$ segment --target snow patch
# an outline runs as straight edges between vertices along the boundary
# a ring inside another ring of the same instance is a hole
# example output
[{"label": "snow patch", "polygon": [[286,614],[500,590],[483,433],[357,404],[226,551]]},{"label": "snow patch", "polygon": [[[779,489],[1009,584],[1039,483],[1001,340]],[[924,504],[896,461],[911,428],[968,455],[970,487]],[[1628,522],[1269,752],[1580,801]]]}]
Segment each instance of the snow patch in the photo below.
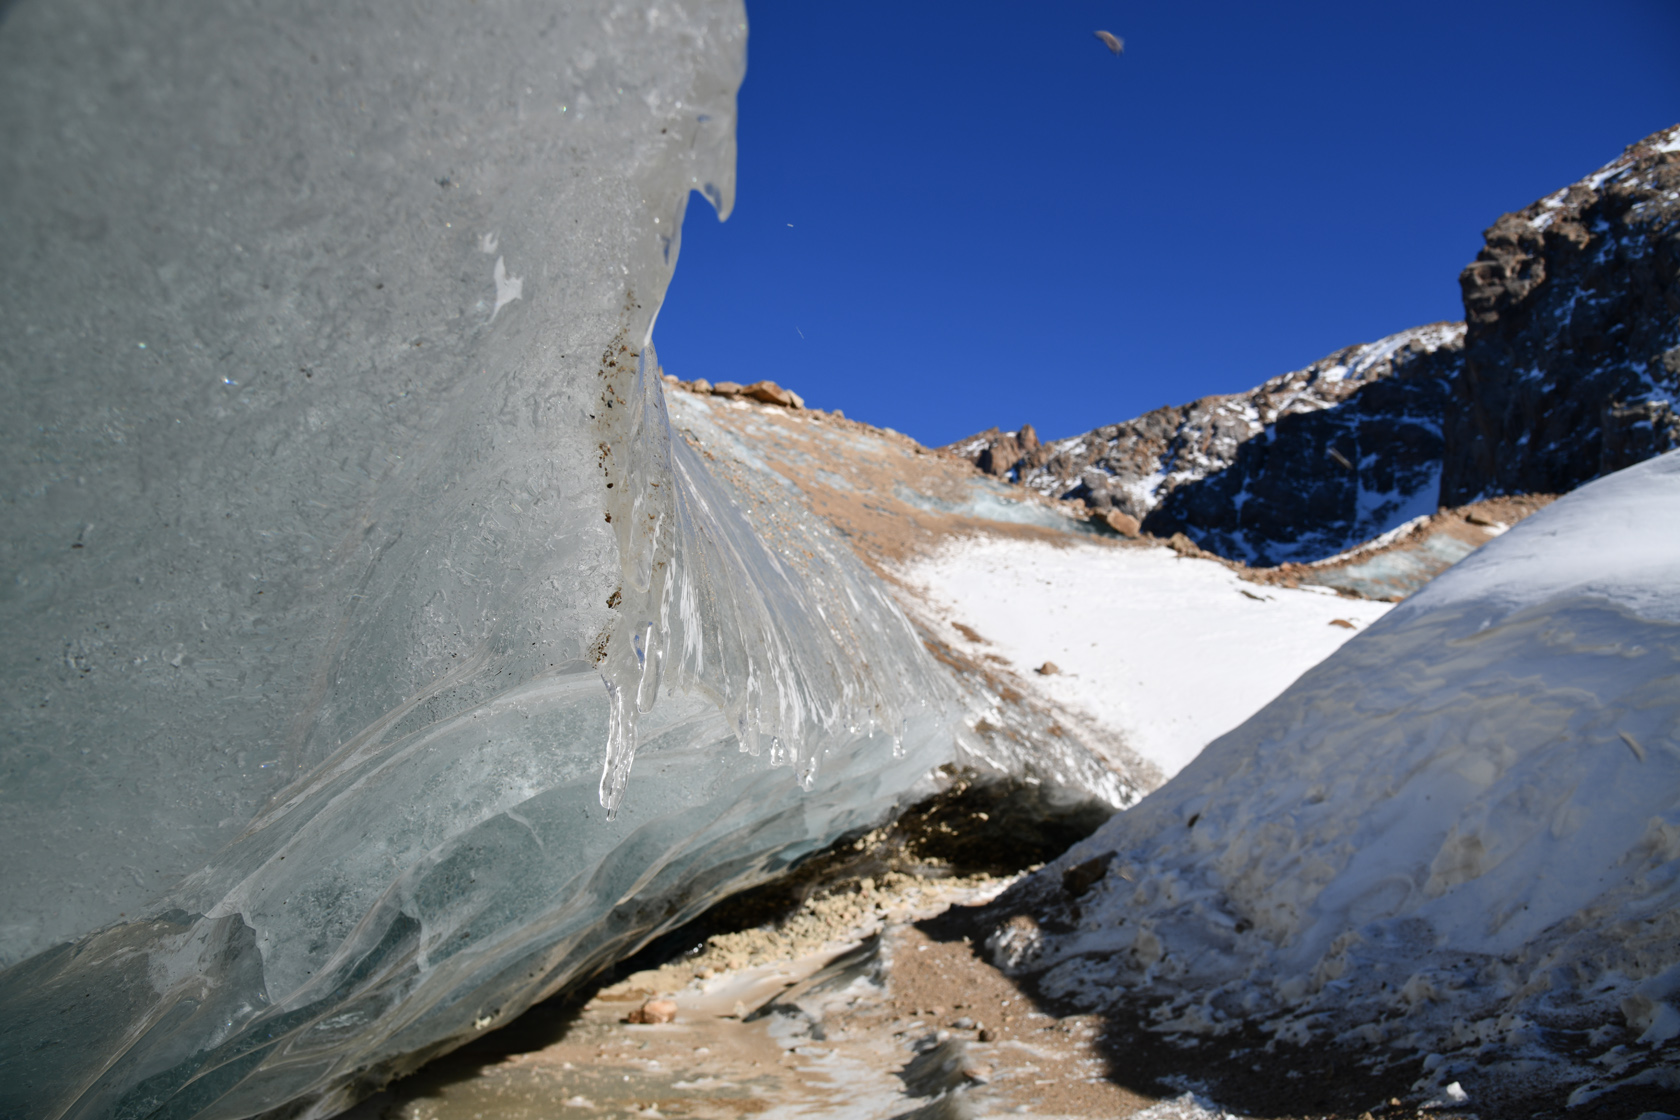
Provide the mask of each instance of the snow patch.
[{"label": "snow patch", "polygon": [[[1005,657],[1021,676],[1055,702],[1086,714],[1101,726],[1120,733],[1133,749],[1172,775],[1186,765],[1208,742],[1242,722],[1355,633],[1330,622],[1341,618],[1362,629],[1390,610],[1386,603],[1344,599],[1321,590],[1263,587],[1247,583],[1215,561],[1181,558],[1166,548],[1119,548],[1097,542],[1054,543],[989,537],[959,540],[931,559],[910,564],[902,573],[906,583],[920,588],[941,619],[970,626],[988,642],[984,651]],[[1032,671],[1050,660],[1060,671],[1043,677]]]}]

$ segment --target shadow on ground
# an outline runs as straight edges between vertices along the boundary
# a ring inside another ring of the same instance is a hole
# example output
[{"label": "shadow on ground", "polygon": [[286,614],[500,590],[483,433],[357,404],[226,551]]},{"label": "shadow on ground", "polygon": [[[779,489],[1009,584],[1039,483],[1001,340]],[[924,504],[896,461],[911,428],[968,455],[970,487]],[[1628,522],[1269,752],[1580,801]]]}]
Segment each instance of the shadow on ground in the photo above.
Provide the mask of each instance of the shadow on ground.
[{"label": "shadow on ground", "polygon": [[[1189,1088],[1218,1102],[1223,1108],[1257,1120],[1396,1120],[1402,1118],[1459,1116],[1483,1120],[1634,1120],[1648,1113],[1660,1118],[1680,1107],[1675,1088],[1661,1085],[1626,1086],[1571,1109],[1560,1092],[1483,1094],[1459,1108],[1423,1107],[1423,1099],[1411,1087],[1424,1073],[1424,1054],[1396,1061],[1393,1050],[1353,1050],[1326,1043],[1302,1046],[1280,1041],[1250,1023],[1218,1040],[1166,1035],[1149,1029],[1157,999],[1119,1002],[1101,1010],[1099,1045],[1110,1081],[1143,1097],[1167,1097]],[[963,944],[980,968],[993,968],[984,947],[989,934],[1023,911],[1019,893],[1012,892],[984,906],[956,906],[916,926],[933,941]],[[1014,981],[1041,1012],[1057,1018],[1092,1012],[1045,996],[1030,974]],[[1632,1035],[1588,1046],[1585,1029],[1572,1057],[1584,1063],[1616,1042],[1632,1042]],[[1058,932],[1055,919],[1035,914],[1047,932]],[[1367,1064],[1374,1057],[1387,1067],[1375,1073]]]}]

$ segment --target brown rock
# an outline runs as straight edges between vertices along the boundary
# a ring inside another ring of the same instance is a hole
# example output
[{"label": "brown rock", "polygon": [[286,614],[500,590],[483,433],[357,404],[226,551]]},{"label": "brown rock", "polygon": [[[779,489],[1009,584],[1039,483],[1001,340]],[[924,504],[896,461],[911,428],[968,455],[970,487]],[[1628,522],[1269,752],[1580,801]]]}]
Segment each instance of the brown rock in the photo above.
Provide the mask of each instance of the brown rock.
[{"label": "brown rock", "polygon": [[1103,518],[1107,525],[1116,532],[1123,536],[1130,538],[1137,538],[1141,532],[1141,526],[1138,519],[1118,509],[1109,509]]},{"label": "brown rock", "polygon": [[730,381],[721,381],[716,383],[711,387],[711,391],[714,395],[735,396],[742,394],[744,388],[741,384]]},{"label": "brown rock", "polygon": [[1013,478],[1012,471],[1029,469],[1041,463],[1049,454],[1049,447],[1041,444],[1032,425],[1024,424],[1017,432],[1008,433],[992,428],[942,449],[973,462],[983,473],[1002,478]]},{"label": "brown rock", "polygon": [[1356,628],[1356,624],[1349,620],[1340,618],[1330,620],[1329,625],[1352,630]]},{"label": "brown rock", "polygon": [[694,380],[687,385],[693,392],[701,394],[709,394],[713,391],[713,387],[709,380],[702,378]]},{"label": "brown rock", "polygon": [[1104,878],[1116,853],[1108,852],[1065,869],[1062,875],[1062,884],[1065,892],[1073,898],[1081,897]]},{"label": "brown rock", "polygon": [[1167,546],[1180,556],[1187,558],[1207,557],[1212,556],[1181,532],[1175,532],[1166,542]]},{"label": "brown rock", "polygon": [[762,380],[740,390],[741,395],[764,402],[792,409],[802,409],[804,405],[803,399],[797,394],[790,390],[782,388],[773,381]]},{"label": "brown rock", "polygon": [[664,998],[654,998],[648,1000],[639,1008],[629,1014],[627,1021],[631,1023],[646,1024],[669,1023],[674,1021],[679,1007],[674,1001]]},{"label": "brown rock", "polygon": [[1055,675],[1060,673],[1060,669],[1054,662],[1046,661],[1034,671],[1043,676]]}]

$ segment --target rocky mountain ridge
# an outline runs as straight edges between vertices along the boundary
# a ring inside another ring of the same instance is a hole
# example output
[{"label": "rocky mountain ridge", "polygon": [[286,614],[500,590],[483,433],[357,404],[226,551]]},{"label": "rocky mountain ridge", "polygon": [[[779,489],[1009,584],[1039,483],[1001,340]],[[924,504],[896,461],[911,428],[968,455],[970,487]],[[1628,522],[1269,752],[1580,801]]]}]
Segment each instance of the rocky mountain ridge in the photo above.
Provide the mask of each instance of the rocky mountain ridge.
[{"label": "rocky mountain ridge", "polygon": [[1122,530],[1169,537],[1180,532],[1200,548],[1253,565],[1318,561],[1443,507],[1508,495],[1556,493],[1680,445],[1680,337],[1680,128],[1679,124],[1641,140],[1603,169],[1493,224],[1478,258],[1462,272],[1466,321],[1430,324],[1342,350],[1244,393],[1207,397],[1051,443],[1041,442],[1029,424],[1012,433],[993,428],[946,447],[985,472],[1061,500],[1080,501]]},{"label": "rocky mountain ridge", "polygon": [[1566,491],[1680,445],[1680,236],[1680,130],[1680,124],[1639,141],[1597,172],[1497,221],[1484,235],[1485,245],[1460,277],[1467,322],[1463,370],[1445,418],[1441,501],[1450,505],[1496,494]]},{"label": "rocky mountain ridge", "polygon": [[1261,565],[1323,558],[1434,509],[1441,451],[1440,415],[1459,363],[1463,324],[1439,323],[1404,331],[1378,342],[1345,348],[1303,369],[1271,379],[1248,393],[1213,396],[1051,443],[1037,443],[1029,426],[1014,434],[987,432],[949,447],[982,469],[1046,494],[1135,519],[1143,531],[1164,538],[1183,531],[1200,546],[1223,556]]}]

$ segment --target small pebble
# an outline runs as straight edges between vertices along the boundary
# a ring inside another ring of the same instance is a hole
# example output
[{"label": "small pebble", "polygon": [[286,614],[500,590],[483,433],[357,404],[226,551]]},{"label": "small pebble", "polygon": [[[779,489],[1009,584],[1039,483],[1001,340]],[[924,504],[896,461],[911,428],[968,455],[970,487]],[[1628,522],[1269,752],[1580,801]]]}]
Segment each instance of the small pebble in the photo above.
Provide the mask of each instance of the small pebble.
[{"label": "small pebble", "polygon": [[631,1023],[645,1024],[670,1023],[676,1018],[678,1007],[674,1001],[661,998],[647,1000],[640,1008],[631,1012],[627,1019]]}]

